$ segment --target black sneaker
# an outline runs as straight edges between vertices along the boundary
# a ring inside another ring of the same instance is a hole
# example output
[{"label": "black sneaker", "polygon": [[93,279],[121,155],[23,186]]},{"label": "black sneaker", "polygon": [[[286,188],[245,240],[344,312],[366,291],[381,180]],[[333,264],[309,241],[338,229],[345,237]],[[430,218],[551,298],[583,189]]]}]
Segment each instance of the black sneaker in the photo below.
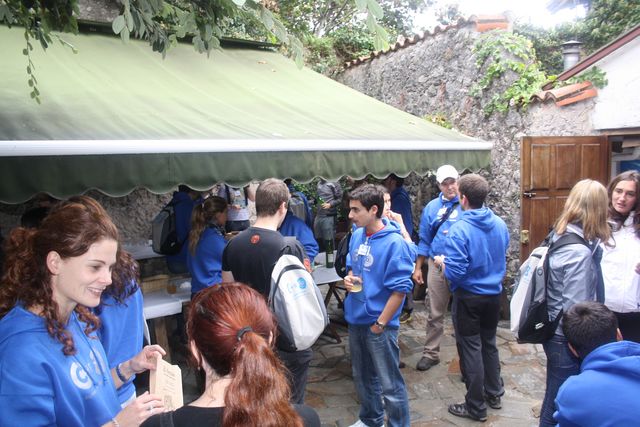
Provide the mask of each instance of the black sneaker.
[{"label": "black sneaker", "polygon": [[399,364],[399,369],[402,369],[406,367],[406,363],[402,361],[400,361]]},{"label": "black sneaker", "polygon": [[491,408],[496,409],[501,409],[502,405],[501,404],[501,397],[499,396],[495,396],[485,395],[485,399],[487,403]]},{"label": "black sneaker", "polygon": [[439,360],[435,360],[427,358],[428,357],[423,356],[417,364],[416,369],[419,371],[426,371],[428,370],[439,363]]},{"label": "black sneaker", "polygon": [[458,404],[452,404],[448,406],[448,412],[455,416],[467,418],[477,421],[484,422],[488,419],[486,415],[480,416],[474,415],[468,412],[466,405],[466,403],[460,403]]}]

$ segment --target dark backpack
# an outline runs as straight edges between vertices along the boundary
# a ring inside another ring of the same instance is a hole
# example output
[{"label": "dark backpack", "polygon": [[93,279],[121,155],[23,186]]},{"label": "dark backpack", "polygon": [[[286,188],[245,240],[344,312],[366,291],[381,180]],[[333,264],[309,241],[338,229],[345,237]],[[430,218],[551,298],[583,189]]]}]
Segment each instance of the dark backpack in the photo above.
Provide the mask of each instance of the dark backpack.
[{"label": "dark backpack", "polygon": [[550,243],[553,232],[548,236],[539,247],[534,250],[526,261],[521,266],[517,280],[517,286],[512,297],[511,311],[512,315],[511,325],[512,331],[516,332],[516,338],[519,343],[532,343],[537,344],[546,342],[554,335],[563,313],[562,308],[554,318],[550,318],[547,296],[549,283],[549,259],[553,252],[564,246],[572,244],[582,244],[589,247],[585,240],[576,234],[568,232],[554,242]]},{"label": "dark backpack", "polygon": [[176,202],[172,201],[161,210],[152,221],[152,248],[154,252],[164,255],[176,255],[181,251],[183,242],[179,242],[176,226],[176,215],[175,208]]},{"label": "dark backpack", "polygon": [[352,233],[350,230],[340,241],[337,246],[335,253],[334,260],[334,267],[336,272],[340,277],[344,278],[347,274],[347,268],[346,261],[349,250],[349,246]]}]

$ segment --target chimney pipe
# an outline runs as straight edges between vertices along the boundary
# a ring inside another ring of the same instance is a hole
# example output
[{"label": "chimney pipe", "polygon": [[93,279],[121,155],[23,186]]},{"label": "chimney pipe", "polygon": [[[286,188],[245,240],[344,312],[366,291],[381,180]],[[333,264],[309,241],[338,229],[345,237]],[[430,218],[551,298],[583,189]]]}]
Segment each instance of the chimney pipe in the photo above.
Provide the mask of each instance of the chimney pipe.
[{"label": "chimney pipe", "polygon": [[563,71],[570,69],[580,61],[580,54],[582,43],[576,40],[572,40],[562,44],[563,66]]}]

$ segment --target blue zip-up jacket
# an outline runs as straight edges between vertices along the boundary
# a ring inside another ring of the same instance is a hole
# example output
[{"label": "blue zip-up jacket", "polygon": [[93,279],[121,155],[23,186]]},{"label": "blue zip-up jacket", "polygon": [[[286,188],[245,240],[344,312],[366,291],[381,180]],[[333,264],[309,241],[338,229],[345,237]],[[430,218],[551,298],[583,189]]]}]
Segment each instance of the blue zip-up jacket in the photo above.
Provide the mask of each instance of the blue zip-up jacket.
[{"label": "blue zip-up jacket", "polygon": [[[444,242],[449,229],[459,218],[463,212],[459,203],[459,200],[457,196],[451,200],[446,200],[440,192],[437,198],[428,203],[423,210],[419,228],[419,235],[418,254],[430,259],[435,256],[444,254]],[[456,208],[451,213],[447,220],[440,226],[435,236],[433,236],[433,230],[440,221],[442,217],[449,207],[457,202]]]},{"label": "blue zip-up jacket", "polygon": [[226,243],[222,230],[216,226],[210,226],[205,228],[198,242],[194,256],[188,251],[187,258],[187,264],[191,277],[191,292],[194,294],[206,288],[222,281],[222,256]]},{"label": "blue zip-up jacket", "polygon": [[413,235],[414,230],[411,203],[411,199],[404,187],[398,187],[390,194],[391,200],[391,210],[401,215],[405,227],[410,236]]},{"label": "blue zip-up jacket", "polygon": [[278,231],[284,236],[295,237],[300,242],[304,248],[307,256],[312,263],[319,251],[319,247],[313,233],[312,229],[307,226],[305,222],[291,213],[288,211]]},{"label": "blue zip-up jacket", "polygon": [[[345,318],[349,324],[360,325],[372,325],[378,318],[389,298],[393,292],[407,293],[411,291],[413,284],[411,278],[414,266],[413,261],[414,254],[409,245],[402,237],[398,225],[383,218],[384,228],[367,238],[364,227],[357,228],[351,237],[347,259],[347,268],[355,274],[362,274],[363,280],[363,291],[356,293],[349,293],[344,302]],[[401,305],[386,326],[398,328]],[[357,254],[361,245],[366,245],[370,248],[367,256]]]},{"label": "blue zip-up jacket", "polygon": [[640,406],[637,399],[640,394],[640,344],[628,341],[618,341],[600,346],[586,356],[580,367],[581,373],[568,378],[560,388],[555,401],[557,410],[554,415],[559,427],[599,427],[630,426],[637,425],[640,415]]},{"label": "blue zip-up jacket", "polygon": [[188,235],[191,229],[191,217],[195,202],[191,198],[188,193],[176,191],[173,195],[171,202],[175,202],[176,232],[179,241],[183,242],[181,250],[178,254],[165,256],[168,262],[178,262],[186,264],[187,260],[188,244]]},{"label": "blue zip-up jacket", "polygon": [[502,280],[506,271],[506,253],[509,243],[509,235],[505,222],[486,207],[465,211],[458,221],[452,225],[446,238],[444,251],[445,259],[445,265],[444,274],[450,284],[451,292],[459,288],[475,294],[486,295],[494,295],[502,293]]},{"label": "blue zip-up jacket", "polygon": [[[111,295],[104,295],[100,307],[94,310],[102,322],[98,331],[98,335],[106,353],[109,369],[115,368],[120,363],[128,361],[142,350],[144,327],[143,300],[141,289],[139,288],[122,303],[118,303]],[[134,376],[117,390],[118,397],[120,404],[125,403],[135,394]],[[130,283],[129,288],[136,285]]]},{"label": "blue zip-up jacket", "polygon": [[62,352],[62,344],[50,336],[47,331],[44,319],[17,305],[0,320],[0,427],[49,426],[81,427],[102,425],[110,421],[121,409],[110,372],[106,362],[107,358],[98,338],[94,332],[88,337],[83,332],[85,324],[80,322],[73,311],[66,327],[73,337],[76,350],[76,355],[65,356]]}]

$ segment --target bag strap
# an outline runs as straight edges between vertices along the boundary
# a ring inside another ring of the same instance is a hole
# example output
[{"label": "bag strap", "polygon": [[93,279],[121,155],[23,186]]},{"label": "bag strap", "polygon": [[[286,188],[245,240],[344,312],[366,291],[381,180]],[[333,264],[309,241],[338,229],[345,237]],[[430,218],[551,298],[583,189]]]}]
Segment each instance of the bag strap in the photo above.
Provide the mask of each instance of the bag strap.
[{"label": "bag strap", "polygon": [[[550,255],[558,249],[565,246],[572,244],[582,244],[589,248],[588,243],[580,236],[571,232],[567,232],[561,236],[555,241],[551,243],[548,250],[543,263],[543,268],[546,273],[545,278],[545,297],[548,293],[549,283],[549,273]],[[551,232],[547,238],[551,238],[555,232]],[[532,294],[532,301],[533,299],[533,292]]]},{"label": "bag strap", "polygon": [[449,207],[443,215],[438,223],[432,230],[432,240],[436,235],[438,230],[449,217],[459,204],[458,200]]}]

